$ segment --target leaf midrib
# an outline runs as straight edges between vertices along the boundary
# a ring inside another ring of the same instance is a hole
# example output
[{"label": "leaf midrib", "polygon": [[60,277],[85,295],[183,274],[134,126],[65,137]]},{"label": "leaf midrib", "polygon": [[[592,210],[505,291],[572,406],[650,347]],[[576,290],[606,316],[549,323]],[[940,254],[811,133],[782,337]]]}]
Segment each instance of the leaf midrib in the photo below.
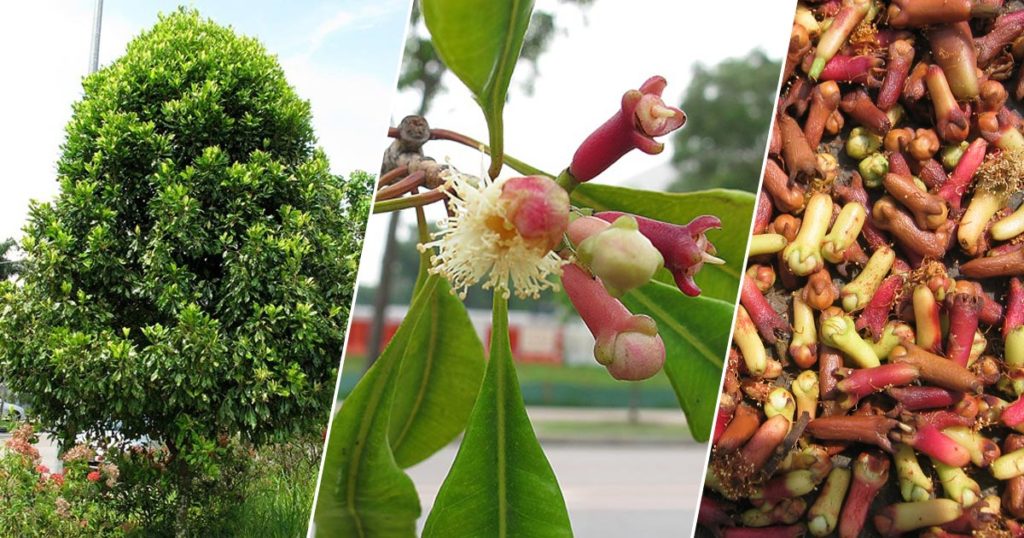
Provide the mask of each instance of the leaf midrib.
[{"label": "leaf midrib", "polygon": [[[423,376],[411,409],[407,416],[405,423],[396,439],[391,442],[392,450],[398,450],[415,421],[422,406],[433,371],[432,367],[435,359],[439,332],[438,330],[440,301],[433,295],[431,304],[430,329],[426,357],[424,361]],[[408,346],[405,353],[409,353]]]},{"label": "leaf midrib", "polygon": [[[585,205],[596,211],[611,210],[607,205],[599,202],[577,189],[572,195]],[[737,280],[741,277],[738,269],[730,264],[714,265],[706,264],[702,270],[706,272],[710,270],[714,272],[720,272]]]},{"label": "leaf midrib", "polygon": [[[374,419],[361,421],[349,466],[349,471],[346,477],[346,509],[352,516],[359,538],[367,538],[360,515],[357,509],[355,499],[364,448],[368,445],[366,441],[370,428],[376,420],[380,402],[388,386],[390,380],[388,375],[394,366],[391,360],[383,364],[379,362],[375,366],[381,368],[368,399],[366,408],[373,414]],[[424,287],[432,290],[435,285],[436,281],[426,283]],[[391,343],[395,343],[394,338]],[[387,428],[385,424],[385,433]]]},{"label": "leaf midrib", "polygon": [[[712,352],[701,340],[697,338],[684,326],[674,320],[670,314],[658,306],[655,302],[651,301],[643,291],[638,289],[630,292],[636,300],[642,304],[644,308],[659,319],[659,327],[666,326],[678,334],[692,346],[708,362],[720,370],[724,364],[724,360]],[[659,283],[654,283],[650,285],[663,285]]]},{"label": "leaf midrib", "polygon": [[[497,83],[503,78],[507,68],[514,39],[517,34],[512,31],[507,31],[505,37],[504,44],[492,75],[486,83],[487,96],[489,104],[499,116],[502,108],[498,103],[504,104],[504,99],[499,99],[499,94],[508,89]],[[511,0],[510,18],[509,21],[510,30],[516,26],[518,22],[518,8],[523,0]]]},{"label": "leaf midrib", "polygon": [[508,484],[507,470],[506,423],[505,407],[506,403],[506,390],[508,367],[507,361],[511,358],[511,352],[508,333],[508,300],[501,297],[500,292],[496,292],[494,296],[491,341],[491,360],[494,364],[488,365],[495,370],[496,407],[495,420],[497,428],[496,436],[497,440],[496,452],[497,464],[498,516],[498,538],[505,538],[508,534],[507,488]]},{"label": "leaf midrib", "polygon": [[376,418],[376,408],[387,384],[387,374],[390,369],[390,363],[388,369],[379,373],[373,387],[366,407],[373,410],[374,420],[366,420],[361,422],[352,454],[346,479],[346,509],[353,519],[359,538],[366,538],[361,518],[355,503],[359,471],[363,451],[367,444],[366,440],[370,427]]},{"label": "leaf midrib", "polygon": [[499,536],[503,538],[507,536],[508,529],[507,514],[507,461],[505,431],[505,397],[506,371],[505,364],[499,364],[497,370],[496,384],[497,392],[497,402],[498,406],[496,411],[497,435],[497,447],[498,469],[497,479],[498,483],[499,531]]}]

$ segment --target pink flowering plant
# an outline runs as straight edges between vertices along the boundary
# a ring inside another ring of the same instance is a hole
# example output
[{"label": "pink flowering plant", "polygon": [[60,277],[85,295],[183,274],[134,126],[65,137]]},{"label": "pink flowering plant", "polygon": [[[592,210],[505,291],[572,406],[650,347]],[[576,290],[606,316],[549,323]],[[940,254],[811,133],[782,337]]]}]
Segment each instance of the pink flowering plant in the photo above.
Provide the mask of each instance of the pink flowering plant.
[{"label": "pink flowering plant", "polygon": [[[406,468],[426,459],[464,433],[454,462],[425,521],[423,536],[571,536],[572,532],[560,487],[528,419],[513,362],[508,324],[509,298],[531,300],[562,289],[594,337],[593,359],[619,381],[639,381],[666,371],[695,440],[708,440],[753,206],[751,194],[724,190],[671,194],[600,185],[609,167],[631,151],[656,154],[664,149],[661,138],[685,125],[686,115],[661,97],[669,81],[658,75],[643,81],[595,116],[594,131],[566,155],[567,167],[555,174],[506,154],[501,111],[532,12],[532,2],[461,0],[422,0],[421,9],[434,46],[443,62],[472,92],[488,124],[488,144],[461,133],[431,127],[423,117],[410,115],[388,133],[394,140],[385,157],[372,212],[416,211],[419,232],[420,269],[407,315],[381,355],[353,389],[331,423],[314,515],[316,533],[325,536],[414,536],[422,506]],[[438,163],[423,150],[428,141],[457,142],[488,154],[490,167],[481,177],[465,172],[476,164]],[[488,360],[462,301],[475,286],[494,293]],[[443,204],[447,216],[431,229],[424,207]]]},{"label": "pink flowering plant", "polygon": [[32,444],[35,437],[33,425],[22,423],[0,447],[0,536],[35,536],[42,532],[54,536],[122,536],[136,527],[130,519],[112,509],[110,500],[120,487],[118,465],[98,461],[94,451],[84,445],[77,445],[66,451],[61,458],[62,470],[52,469],[42,463],[38,449]]}]

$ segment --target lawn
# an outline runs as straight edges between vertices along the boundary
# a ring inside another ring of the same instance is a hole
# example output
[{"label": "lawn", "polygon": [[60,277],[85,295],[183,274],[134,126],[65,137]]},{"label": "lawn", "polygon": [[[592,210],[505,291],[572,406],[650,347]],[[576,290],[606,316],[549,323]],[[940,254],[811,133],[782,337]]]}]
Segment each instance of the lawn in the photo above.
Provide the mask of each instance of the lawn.
[{"label": "lawn", "polygon": [[[667,377],[662,373],[648,380],[637,382],[624,382],[613,379],[603,367],[575,365],[570,366],[533,364],[517,364],[517,371],[526,405],[570,407],[628,407],[633,401],[638,407],[655,408],[677,408],[678,404]],[[345,357],[338,399],[344,399],[358,381],[365,369],[365,357]]]},{"label": "lawn", "polygon": [[564,440],[575,442],[598,440],[603,443],[616,442],[678,442],[692,439],[685,422],[668,424],[657,422],[648,422],[632,423],[621,421],[600,421],[540,420],[533,423],[538,437],[548,442],[555,440]]}]

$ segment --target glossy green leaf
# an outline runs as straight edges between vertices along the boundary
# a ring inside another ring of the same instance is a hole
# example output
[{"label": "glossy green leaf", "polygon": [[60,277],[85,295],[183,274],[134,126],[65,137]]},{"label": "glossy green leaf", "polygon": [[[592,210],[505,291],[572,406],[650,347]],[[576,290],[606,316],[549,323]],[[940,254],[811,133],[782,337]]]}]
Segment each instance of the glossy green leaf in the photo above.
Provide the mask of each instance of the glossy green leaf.
[{"label": "glossy green leaf", "polygon": [[456,458],[439,492],[424,529],[423,538],[539,536],[537,537],[572,537],[569,519],[558,483],[538,441],[526,413],[513,362],[508,333],[507,300],[496,295],[492,328],[491,354],[481,391]]},{"label": "glossy green leaf", "polygon": [[732,303],[736,301],[740,276],[743,266],[755,198],[753,194],[741,191],[717,189],[687,193],[662,193],[588,183],[577,188],[572,195],[574,203],[600,211],[612,210],[626,212],[672,223],[685,224],[700,215],[709,214],[719,217],[722,222],[722,229],[708,231],[707,236],[718,250],[718,256],[726,261],[726,265],[705,265],[695,278],[702,291],[702,296],[715,298]]},{"label": "glossy green leaf", "polygon": [[726,354],[734,307],[732,303],[706,297],[686,297],[674,285],[652,282],[623,296],[623,302],[632,312],[646,314],[655,319],[667,351],[665,369],[685,415],[692,435],[698,441],[703,442],[709,439]]},{"label": "glossy green leaf", "polygon": [[493,178],[500,169],[503,146],[502,114],[509,84],[521,50],[534,5],[533,0],[421,0],[422,12],[434,46],[444,63],[473,93],[483,111],[489,129],[489,144],[492,149],[491,174]]},{"label": "glossy green leaf", "polygon": [[417,326],[430,312],[429,306],[441,285],[440,279],[427,279],[415,298],[406,317],[386,349],[345,400],[332,425],[328,440],[314,518],[318,536],[373,537],[398,537],[415,536],[415,523],[421,511],[418,496],[412,481],[398,465],[389,443],[391,409],[404,352],[416,333]]},{"label": "glossy green leaf", "polygon": [[431,275],[424,282],[423,289],[430,294],[416,298],[424,303],[409,337],[389,351],[403,355],[391,414],[391,445],[397,463],[404,468],[420,462],[448,444],[464,429],[481,385],[484,369],[484,350],[463,304],[452,294],[446,281],[441,276]]}]

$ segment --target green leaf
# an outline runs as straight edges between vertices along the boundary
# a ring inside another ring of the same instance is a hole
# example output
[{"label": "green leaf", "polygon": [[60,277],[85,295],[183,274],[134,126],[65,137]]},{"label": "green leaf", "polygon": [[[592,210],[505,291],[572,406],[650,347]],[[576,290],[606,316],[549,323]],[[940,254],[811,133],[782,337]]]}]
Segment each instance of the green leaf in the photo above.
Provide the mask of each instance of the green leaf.
[{"label": "green leaf", "polygon": [[393,382],[400,370],[405,348],[414,340],[418,322],[430,314],[429,307],[441,284],[440,279],[428,279],[413,301],[406,317],[386,349],[345,400],[332,425],[328,441],[314,519],[319,536],[388,537],[415,536],[415,523],[420,513],[419,499],[413,483],[398,465],[389,443],[391,409],[397,384]]},{"label": "green leaf", "polygon": [[697,441],[703,442],[709,439],[728,343],[734,308],[734,304],[707,297],[687,297],[672,285],[656,282],[652,282],[628,293],[621,300],[633,313],[644,313],[655,319],[667,352],[665,370],[687,419],[691,433]]},{"label": "green leaf", "polygon": [[507,299],[495,294],[490,358],[481,391],[474,408],[464,438],[451,469],[440,490],[424,528],[423,538],[464,536],[505,538],[511,536],[571,537],[572,533],[565,505],[557,481],[537,439],[525,410],[511,354],[508,329]]},{"label": "green leaf", "polygon": [[406,468],[425,459],[452,441],[464,429],[480,388],[484,370],[484,350],[463,304],[453,295],[443,277],[431,274],[425,281],[423,288],[426,293],[417,297],[417,301],[424,303],[415,320],[407,316],[415,325],[407,338],[397,346],[390,346],[387,351],[401,355],[401,368],[391,412],[391,446],[398,465]]},{"label": "green leaf", "polygon": [[492,160],[490,174],[495,178],[502,165],[503,143],[502,114],[510,81],[521,50],[534,5],[533,0],[423,0],[421,4],[425,23],[430,32],[434,47],[445,64],[468,88],[475,96],[488,124]]},{"label": "green leaf", "polygon": [[632,311],[649,315],[656,320],[667,351],[665,370],[675,391],[695,440],[702,441],[709,439],[737,294],[746,249],[755,196],[746,192],[720,189],[683,193],[662,193],[587,183],[580,186],[572,193],[574,203],[600,211],[622,211],[672,223],[685,224],[700,215],[711,214],[721,218],[723,228],[706,233],[726,265],[705,265],[695,278],[702,291],[701,297],[689,298],[678,291],[667,274],[658,275],[659,280],[626,294],[623,301]]},{"label": "green leaf", "polygon": [[[700,215],[709,214],[719,217],[722,222],[722,229],[708,231],[707,236],[717,249],[719,257],[727,262],[723,265],[705,265],[695,278],[702,291],[702,296],[716,298],[732,303],[736,301],[740,276],[742,272],[755,197],[749,193],[741,191],[718,189],[685,193],[663,193],[587,183],[576,188],[572,195],[574,203],[600,211],[622,211],[677,224],[685,224]],[[671,279],[663,274],[664,282],[672,283]]]}]

